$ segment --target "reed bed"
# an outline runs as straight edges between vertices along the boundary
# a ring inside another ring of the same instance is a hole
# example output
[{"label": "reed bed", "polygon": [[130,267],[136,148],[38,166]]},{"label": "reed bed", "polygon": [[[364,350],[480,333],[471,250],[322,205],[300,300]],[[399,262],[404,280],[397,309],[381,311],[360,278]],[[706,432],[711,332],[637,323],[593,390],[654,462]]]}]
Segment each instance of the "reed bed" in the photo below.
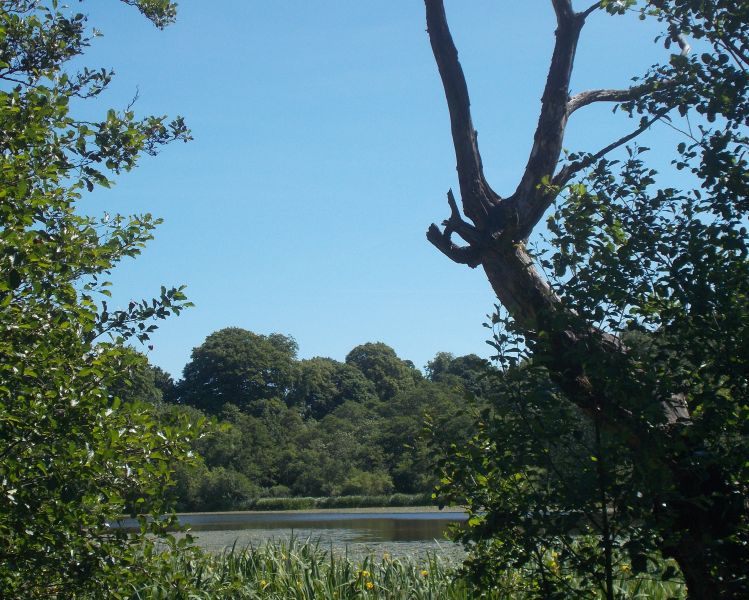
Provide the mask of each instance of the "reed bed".
[{"label": "reed bed", "polygon": [[220,555],[208,555],[192,551],[181,553],[171,551],[162,555],[157,573],[151,573],[151,579],[132,585],[122,596],[131,600],[212,599],[217,598],[238,599],[308,600],[386,598],[395,600],[448,599],[463,599],[474,598],[465,582],[456,578],[454,567],[433,554],[424,563],[385,556],[375,558],[371,556],[357,562],[322,549],[318,543],[292,540],[288,542],[269,542],[258,548],[231,549]]},{"label": "reed bed", "polygon": [[[120,592],[119,597],[130,600],[211,600],[215,599],[320,600],[376,599],[399,600],[470,600],[482,598],[497,600],[521,600],[539,598],[538,588],[528,581],[520,571],[509,571],[489,590],[477,590],[460,576],[458,566],[434,554],[421,562],[387,556],[369,557],[356,562],[346,557],[338,557],[313,542],[292,539],[288,542],[270,542],[256,548],[233,548],[220,555],[207,555],[187,546],[178,552],[176,548],[156,556],[143,556],[149,566],[137,579]],[[685,597],[683,587],[673,583],[623,578],[618,584],[620,597],[642,600],[663,600]]]},{"label": "reed bed", "polygon": [[382,507],[404,507],[431,506],[436,505],[430,494],[393,494],[391,495],[358,495],[334,497],[296,497],[260,498],[249,501],[241,506],[241,510],[271,511],[286,510],[301,510],[347,508]]}]

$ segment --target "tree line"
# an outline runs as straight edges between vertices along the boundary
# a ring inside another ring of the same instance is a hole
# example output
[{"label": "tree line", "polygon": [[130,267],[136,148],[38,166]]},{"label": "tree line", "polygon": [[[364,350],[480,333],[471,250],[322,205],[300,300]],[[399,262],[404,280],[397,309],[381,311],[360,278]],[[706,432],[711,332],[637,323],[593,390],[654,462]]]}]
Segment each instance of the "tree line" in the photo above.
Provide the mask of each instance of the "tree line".
[{"label": "tree line", "polygon": [[[176,483],[174,490],[179,510],[223,510],[244,508],[257,497],[430,494],[437,482],[432,449],[435,444],[445,447],[466,441],[473,429],[472,411],[466,405],[481,406],[487,393],[488,375],[495,370],[490,362],[473,354],[457,357],[445,352],[438,353],[422,372],[384,343],[365,343],[352,349],[343,362],[321,357],[299,360],[295,339],[281,334],[262,335],[232,326],[213,333],[193,351],[180,380],[176,382],[162,370],[142,360],[122,379],[136,382],[111,389],[112,396],[155,403],[160,420],[165,422],[185,416],[196,424],[207,418],[213,419],[206,434],[193,443],[193,449],[203,460],[197,465],[175,463]],[[431,435],[425,435],[428,422]]]}]

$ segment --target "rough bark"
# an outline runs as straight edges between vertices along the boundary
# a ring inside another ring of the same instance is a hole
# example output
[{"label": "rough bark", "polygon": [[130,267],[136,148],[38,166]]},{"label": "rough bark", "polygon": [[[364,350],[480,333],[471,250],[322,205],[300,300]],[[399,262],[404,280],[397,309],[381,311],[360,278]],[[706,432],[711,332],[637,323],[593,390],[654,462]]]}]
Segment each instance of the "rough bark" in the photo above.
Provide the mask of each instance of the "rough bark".
[{"label": "rough bark", "polygon": [[458,54],[449,31],[442,2],[429,2],[427,13],[427,24],[433,52],[443,81],[448,99],[452,133],[457,163],[457,169],[464,211],[477,227],[485,226],[489,214],[499,198],[486,182],[478,146],[477,134],[472,124],[468,91],[461,65],[458,60]]},{"label": "rough bark", "polygon": [[[483,269],[498,299],[522,328],[531,345],[543,338],[544,361],[556,383],[572,401],[626,443],[635,457],[641,456],[644,463],[656,462],[682,498],[720,497],[715,488],[726,481],[723,473],[707,479],[700,473],[684,467],[693,449],[684,449],[680,457],[669,453],[671,437],[690,422],[685,400],[662,403],[658,423],[647,422],[602,382],[590,378],[586,366],[591,360],[612,365],[626,362],[625,349],[616,337],[580,325],[580,319],[564,304],[534,266],[523,245],[560,190],[576,173],[639,135],[668,111],[657,113],[637,129],[578,162],[566,165],[557,172],[567,121],[573,112],[594,102],[620,102],[635,99],[653,90],[645,85],[623,90],[591,90],[569,98],[569,87],[578,39],[586,17],[600,6],[599,2],[580,14],[574,11],[570,0],[551,0],[557,19],[556,41],[546,82],[532,150],[515,192],[509,198],[499,198],[485,179],[476,135],[471,118],[468,88],[447,23],[443,0],[425,0],[429,38],[447,98],[455,150],[463,213],[471,223],[463,220],[451,191],[447,196],[451,211],[442,231],[433,223],[427,234],[428,240],[453,261]],[[718,500],[708,506],[686,501],[669,507],[668,517],[659,520],[663,527],[663,553],[678,561],[687,580],[690,598],[715,598],[720,597],[715,564],[733,560],[730,554],[735,551],[747,555],[745,548],[708,548],[700,541],[704,537],[721,537],[714,512],[721,512],[726,523],[736,523],[743,509]],[[454,245],[451,235],[458,234],[467,245]],[[678,39],[682,52],[689,51],[685,40]]]}]

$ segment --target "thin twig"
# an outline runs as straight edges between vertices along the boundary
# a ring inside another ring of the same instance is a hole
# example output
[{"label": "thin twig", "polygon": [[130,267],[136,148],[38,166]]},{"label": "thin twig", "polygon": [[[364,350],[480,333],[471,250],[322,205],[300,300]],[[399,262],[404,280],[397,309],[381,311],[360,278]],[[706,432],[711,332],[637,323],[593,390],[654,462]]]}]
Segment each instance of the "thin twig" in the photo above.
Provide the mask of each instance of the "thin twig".
[{"label": "thin twig", "polygon": [[671,108],[666,108],[658,112],[651,118],[646,120],[642,125],[632,132],[622,137],[608,145],[594,154],[592,154],[581,160],[564,166],[552,180],[552,186],[557,187],[561,187],[565,185],[574,174],[588,167],[610,152],[637,137],[645,131],[669,112]]}]

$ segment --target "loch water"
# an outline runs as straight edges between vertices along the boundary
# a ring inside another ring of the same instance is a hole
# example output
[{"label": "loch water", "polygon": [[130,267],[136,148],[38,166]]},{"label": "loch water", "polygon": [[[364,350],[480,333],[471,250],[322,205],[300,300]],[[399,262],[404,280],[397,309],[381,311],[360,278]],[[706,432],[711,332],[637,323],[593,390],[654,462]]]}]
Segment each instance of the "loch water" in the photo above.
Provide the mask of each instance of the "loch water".
[{"label": "loch water", "polygon": [[[447,538],[448,529],[465,521],[465,512],[450,511],[400,512],[396,510],[386,512],[364,511],[317,511],[194,513],[178,515],[181,524],[188,527],[197,545],[213,552],[220,552],[232,548],[256,547],[268,541],[288,543],[290,539],[315,542],[322,549],[356,559],[370,555],[376,558],[383,556],[425,558],[430,554],[437,554],[452,560],[460,560],[463,555],[463,548]],[[136,524],[125,520],[119,524],[126,527]]]}]

